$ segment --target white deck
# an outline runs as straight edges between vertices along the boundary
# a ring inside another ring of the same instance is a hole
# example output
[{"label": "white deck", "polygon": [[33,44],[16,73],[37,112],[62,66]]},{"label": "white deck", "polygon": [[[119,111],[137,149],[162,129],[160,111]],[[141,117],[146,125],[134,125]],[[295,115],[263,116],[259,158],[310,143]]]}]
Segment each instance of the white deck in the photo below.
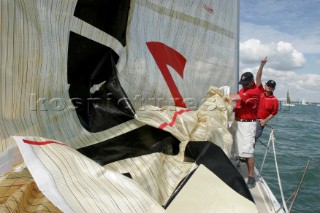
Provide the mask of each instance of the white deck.
[{"label": "white deck", "polygon": [[[275,213],[275,212],[279,213],[283,213],[286,211],[284,211],[272,192],[257,169],[255,167],[255,174],[256,184],[254,188],[250,189],[250,191],[253,197],[258,210],[259,210],[259,213]],[[239,167],[235,164],[239,171],[242,176],[244,177],[245,181],[247,181],[247,167],[245,163],[240,163]]]}]

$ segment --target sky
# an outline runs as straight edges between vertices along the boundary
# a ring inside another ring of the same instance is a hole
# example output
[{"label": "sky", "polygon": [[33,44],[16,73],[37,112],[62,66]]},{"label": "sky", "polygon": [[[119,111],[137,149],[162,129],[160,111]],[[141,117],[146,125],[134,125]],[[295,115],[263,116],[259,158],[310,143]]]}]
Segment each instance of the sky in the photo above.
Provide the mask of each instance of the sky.
[{"label": "sky", "polygon": [[292,101],[302,101],[303,97],[308,102],[316,102],[320,103],[320,0],[240,0],[240,75],[244,72],[250,71],[255,74],[262,59],[267,56],[268,61],[264,68],[263,72],[262,81],[265,82],[271,79],[276,81],[277,85],[274,94],[280,100],[284,100],[288,89]]}]

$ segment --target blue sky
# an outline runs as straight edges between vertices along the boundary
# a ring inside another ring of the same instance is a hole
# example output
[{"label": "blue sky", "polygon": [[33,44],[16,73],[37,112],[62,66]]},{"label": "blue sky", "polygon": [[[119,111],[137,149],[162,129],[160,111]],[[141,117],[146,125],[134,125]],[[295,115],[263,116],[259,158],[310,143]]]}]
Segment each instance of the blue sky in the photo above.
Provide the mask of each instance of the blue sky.
[{"label": "blue sky", "polygon": [[280,99],[284,98],[288,89],[292,100],[301,101],[304,97],[307,101],[320,102],[320,4],[320,0],[308,0],[304,1],[300,0],[240,0],[240,74],[247,71],[255,73],[261,60],[268,55],[268,62],[264,68],[263,81],[271,79],[275,80],[277,84],[275,95]]}]

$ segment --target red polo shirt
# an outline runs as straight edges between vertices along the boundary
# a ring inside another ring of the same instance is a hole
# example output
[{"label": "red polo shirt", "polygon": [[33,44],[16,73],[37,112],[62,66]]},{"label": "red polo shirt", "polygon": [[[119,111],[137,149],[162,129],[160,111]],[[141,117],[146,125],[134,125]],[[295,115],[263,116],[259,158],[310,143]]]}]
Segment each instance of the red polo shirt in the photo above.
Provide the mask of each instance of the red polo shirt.
[{"label": "red polo shirt", "polygon": [[245,91],[244,91],[243,87],[237,94],[241,97],[241,101],[238,101],[234,110],[235,112],[235,118],[238,119],[253,120],[257,119],[257,117],[259,102],[261,92],[258,87],[254,84],[255,85],[251,88]]},{"label": "red polo shirt", "polygon": [[273,95],[267,96],[265,95],[265,91],[263,87],[261,86],[259,86],[260,92],[261,90],[260,102],[258,110],[258,119],[263,119],[267,118],[270,114],[275,115],[277,114],[278,110],[279,103],[277,98]]}]

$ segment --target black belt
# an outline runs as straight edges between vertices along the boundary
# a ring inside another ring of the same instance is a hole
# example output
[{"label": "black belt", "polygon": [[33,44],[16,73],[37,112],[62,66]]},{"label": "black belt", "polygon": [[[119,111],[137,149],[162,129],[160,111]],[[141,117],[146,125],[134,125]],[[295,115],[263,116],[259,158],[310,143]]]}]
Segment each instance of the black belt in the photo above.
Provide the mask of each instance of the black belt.
[{"label": "black belt", "polygon": [[258,120],[255,119],[250,120],[244,119],[236,119],[238,118],[234,119],[237,121],[244,122],[254,122]]}]

